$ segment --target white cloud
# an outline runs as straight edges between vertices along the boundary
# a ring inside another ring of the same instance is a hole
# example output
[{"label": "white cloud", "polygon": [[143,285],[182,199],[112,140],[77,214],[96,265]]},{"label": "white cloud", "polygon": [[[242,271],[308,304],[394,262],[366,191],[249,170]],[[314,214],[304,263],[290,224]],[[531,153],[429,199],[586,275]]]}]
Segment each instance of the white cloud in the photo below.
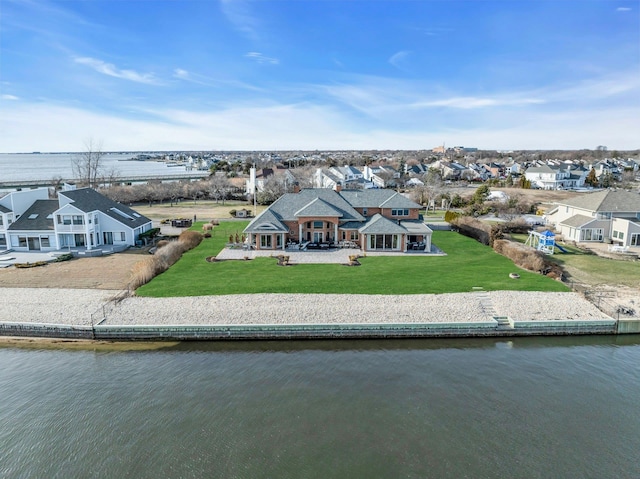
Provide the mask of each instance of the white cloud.
[{"label": "white cloud", "polygon": [[616,10],[616,11],[621,12],[627,12],[632,10],[632,8],[628,7],[618,7]]},{"label": "white cloud", "polygon": [[275,65],[279,64],[279,60],[276,58],[266,56],[261,53],[257,52],[247,52],[244,56],[253,60],[260,64],[270,64]]},{"label": "white cloud", "polygon": [[409,51],[400,51],[392,55],[388,60],[388,62],[395,67],[400,69],[410,53]]},{"label": "white cloud", "polygon": [[133,70],[119,69],[112,64],[96,59],[89,57],[78,57],[73,60],[77,63],[88,66],[100,73],[110,76],[140,83],[151,84],[159,84],[159,82],[152,73],[139,73]]},{"label": "white cloud", "polygon": [[416,103],[410,106],[416,108],[443,107],[462,109],[472,109],[489,107],[508,106],[522,106],[546,103],[543,99],[529,98],[511,98],[489,97],[485,98],[471,97],[455,97],[446,99],[420,102]]},{"label": "white cloud", "polygon": [[245,36],[252,40],[258,40],[258,32],[259,22],[258,18],[254,15],[249,6],[249,2],[245,0],[220,0],[220,9],[230,23]]},{"label": "white cloud", "polygon": [[0,99],[4,100],[15,101],[19,100],[19,97],[12,95],[8,94],[4,94],[0,96]]},{"label": "white cloud", "polygon": [[518,113],[505,117],[500,111],[494,116],[487,116],[486,121],[467,128],[448,120],[436,127],[415,122],[411,127],[396,128],[390,124],[367,124],[354,121],[350,115],[331,107],[308,104],[280,104],[243,105],[217,111],[169,110],[160,109],[152,112],[156,120],[143,120],[149,114],[129,118],[68,107],[12,102],[0,117],[0,144],[4,151],[73,151],[80,148],[85,138],[98,136],[105,139],[105,148],[112,150],[199,150],[356,149],[419,149],[430,148],[443,142],[462,144],[488,149],[569,149],[592,148],[601,143],[616,149],[638,149],[637,136],[640,126],[636,108],[630,107],[596,111],[589,109],[529,113],[524,116]]},{"label": "white cloud", "polygon": [[189,79],[190,77],[190,75],[188,71],[178,68],[174,70],[174,77],[182,79]]}]

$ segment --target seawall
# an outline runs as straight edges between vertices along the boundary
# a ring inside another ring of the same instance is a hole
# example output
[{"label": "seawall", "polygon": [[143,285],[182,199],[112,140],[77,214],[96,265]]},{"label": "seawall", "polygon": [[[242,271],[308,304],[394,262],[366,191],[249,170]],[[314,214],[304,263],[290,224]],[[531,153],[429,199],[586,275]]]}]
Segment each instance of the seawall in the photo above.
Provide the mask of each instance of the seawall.
[{"label": "seawall", "polygon": [[500,318],[493,321],[483,322],[380,324],[354,324],[220,325],[146,325],[124,326],[113,325],[75,326],[49,324],[0,322],[0,336],[9,336],[126,341],[244,340],[326,339],[432,338],[493,337],[584,335],[640,334],[640,320],[605,320],[507,321]]}]

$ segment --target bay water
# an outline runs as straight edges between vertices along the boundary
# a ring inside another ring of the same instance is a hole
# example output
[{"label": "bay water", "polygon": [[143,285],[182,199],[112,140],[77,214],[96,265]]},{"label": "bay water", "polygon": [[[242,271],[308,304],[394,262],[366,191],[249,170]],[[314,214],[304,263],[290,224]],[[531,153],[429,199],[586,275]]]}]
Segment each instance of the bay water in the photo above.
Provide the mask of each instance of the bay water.
[{"label": "bay water", "polygon": [[126,477],[319,478],[638,478],[640,469],[640,337],[615,337],[289,342],[177,343],[158,350],[137,351],[0,348],[0,478],[122,478]]},{"label": "bay water", "polygon": [[[17,181],[50,180],[57,177],[68,179],[74,178],[72,167],[72,159],[81,155],[81,153],[53,153],[31,154],[16,154],[0,153],[0,182]],[[106,153],[102,159],[103,171],[108,172],[113,172],[118,176],[142,176],[147,175],[154,176],[163,175],[184,174],[186,171],[184,166],[168,167],[166,163],[154,161],[128,161],[136,155],[129,153]]]}]

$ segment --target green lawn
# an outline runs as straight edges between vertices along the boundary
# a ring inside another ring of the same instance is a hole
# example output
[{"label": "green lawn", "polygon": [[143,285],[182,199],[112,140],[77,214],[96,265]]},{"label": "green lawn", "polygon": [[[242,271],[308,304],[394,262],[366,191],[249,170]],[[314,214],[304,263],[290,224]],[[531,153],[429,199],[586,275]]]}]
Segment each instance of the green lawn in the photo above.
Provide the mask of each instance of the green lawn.
[{"label": "green lawn", "polygon": [[[637,262],[606,258],[589,253],[570,245],[562,245],[568,253],[562,253],[556,250],[556,254],[547,256],[548,259],[560,265],[570,280],[590,285],[624,285],[636,288],[640,281],[640,268]],[[512,238],[516,241],[524,243],[529,235],[522,234],[518,235],[514,234]]]},{"label": "green lawn", "polygon": [[[248,293],[326,293],[349,294],[427,294],[471,291],[474,286],[489,290],[569,291],[562,283],[518,268],[508,259],[473,240],[453,232],[435,231],[432,242],[448,254],[443,257],[422,257],[416,256],[396,257],[368,257],[360,259],[361,266],[354,267],[332,264],[277,266],[276,258],[259,258],[249,261],[224,261],[213,263],[205,262],[206,257],[216,255],[228,240],[230,234],[241,233],[247,222],[223,222],[215,228],[213,237],[205,240],[196,248],[188,252],[170,269],[137,290],[137,295],[155,297],[239,294]],[[510,272],[518,272],[522,277],[517,280],[509,278]],[[201,230],[201,222],[192,229]]]}]

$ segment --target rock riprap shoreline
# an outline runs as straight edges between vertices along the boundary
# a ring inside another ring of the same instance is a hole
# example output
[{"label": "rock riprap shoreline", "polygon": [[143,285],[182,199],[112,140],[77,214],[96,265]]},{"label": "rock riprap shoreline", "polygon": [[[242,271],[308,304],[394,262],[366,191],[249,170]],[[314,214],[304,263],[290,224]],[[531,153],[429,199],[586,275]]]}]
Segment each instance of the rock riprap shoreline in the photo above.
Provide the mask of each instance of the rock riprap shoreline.
[{"label": "rock riprap shoreline", "polygon": [[490,321],[492,316],[507,316],[516,321],[555,320],[594,320],[611,319],[577,293],[558,293],[507,291],[392,296],[380,295],[292,294],[264,294],[159,298],[128,297],[120,301],[112,301],[119,291],[63,289],[24,288],[1,288],[4,306],[0,321],[78,325],[89,325],[106,318],[102,325],[195,325],[218,324],[326,324],[349,323],[420,323],[481,322]]}]

